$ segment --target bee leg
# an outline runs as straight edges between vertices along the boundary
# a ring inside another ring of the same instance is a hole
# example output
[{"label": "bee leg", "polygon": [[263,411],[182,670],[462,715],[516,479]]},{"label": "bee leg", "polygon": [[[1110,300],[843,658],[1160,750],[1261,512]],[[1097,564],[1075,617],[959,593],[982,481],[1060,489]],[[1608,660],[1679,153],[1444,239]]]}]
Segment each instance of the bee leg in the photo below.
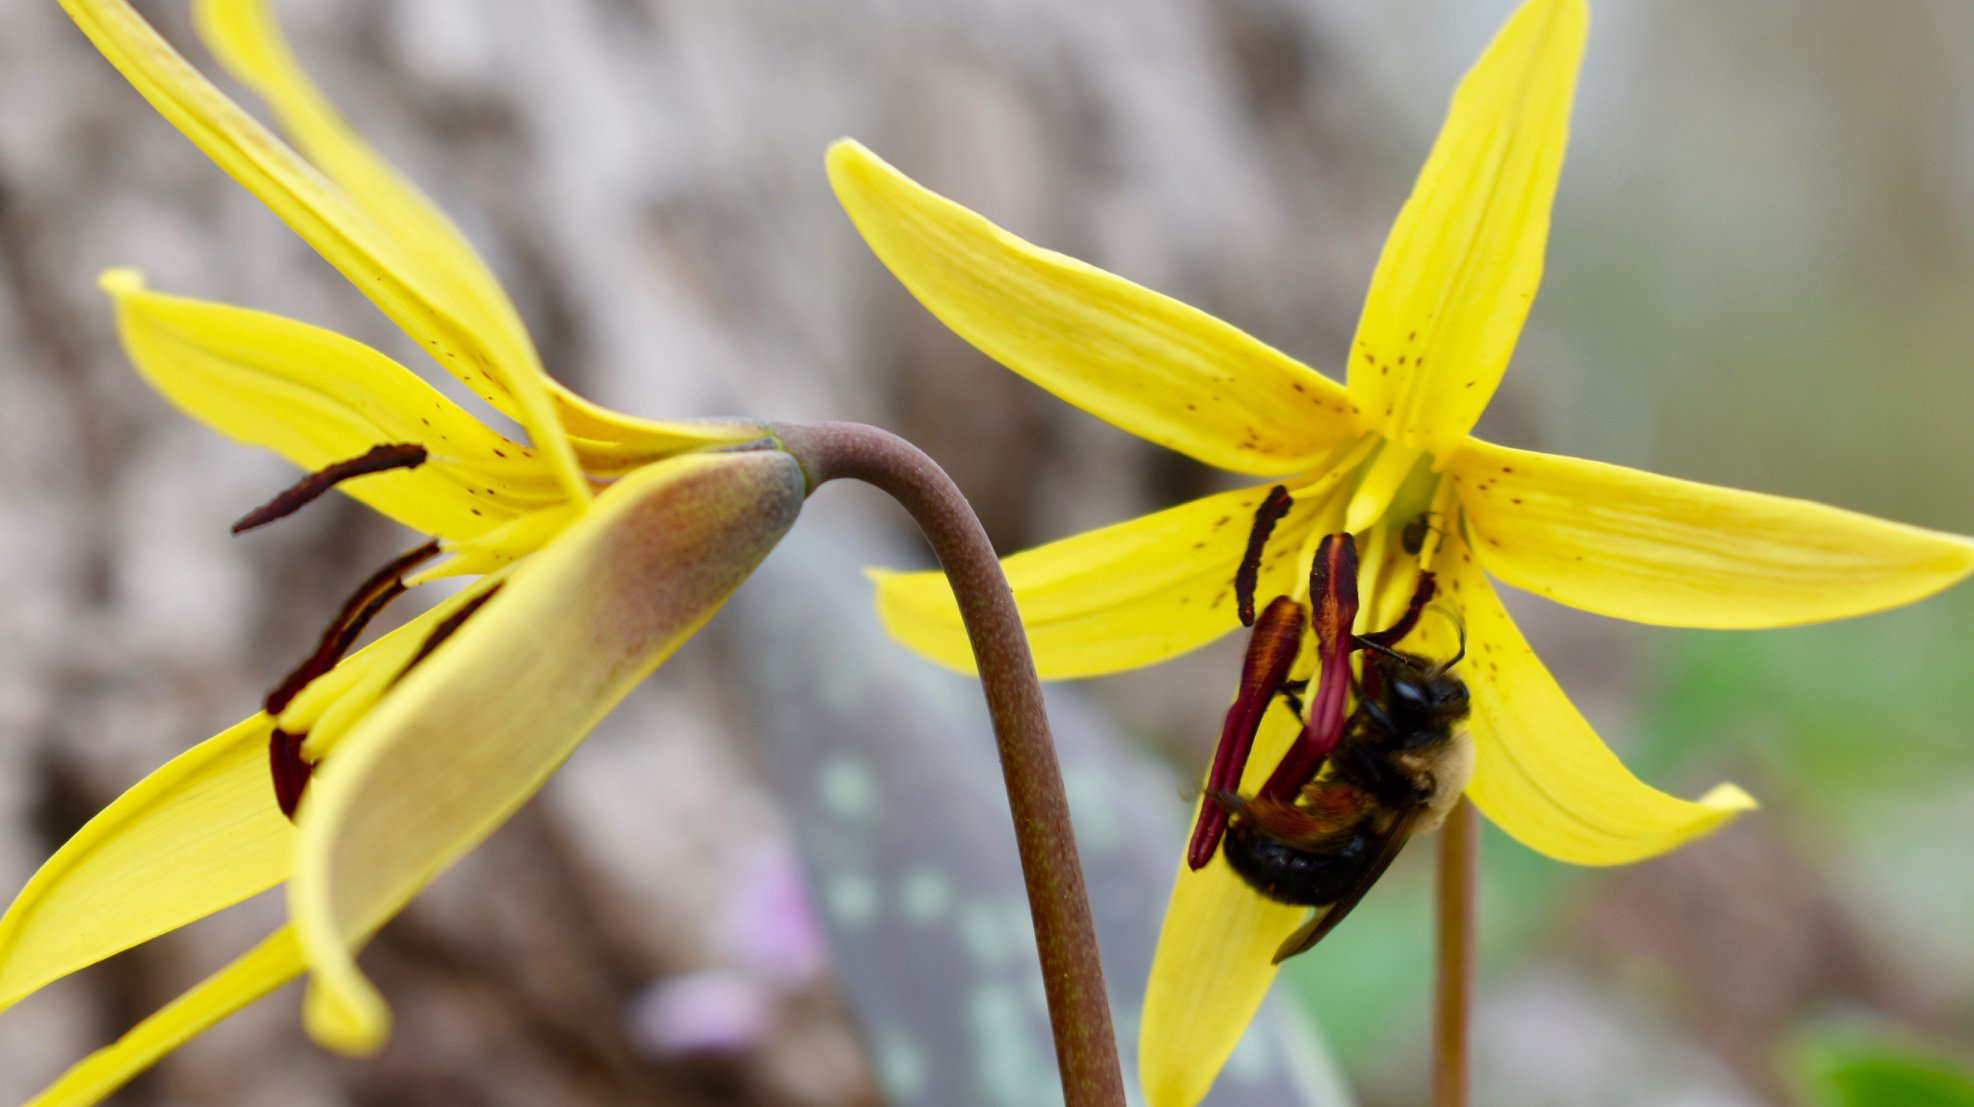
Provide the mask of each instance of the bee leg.
[{"label": "bee leg", "polygon": [[1236,792],[1226,789],[1215,788],[1207,790],[1204,794],[1206,801],[1216,807],[1225,815],[1248,817],[1251,810],[1248,800]]},{"label": "bee leg", "polygon": [[1308,680],[1285,681],[1280,687],[1278,693],[1288,706],[1299,722],[1306,724],[1305,706],[1302,697],[1308,686]]}]

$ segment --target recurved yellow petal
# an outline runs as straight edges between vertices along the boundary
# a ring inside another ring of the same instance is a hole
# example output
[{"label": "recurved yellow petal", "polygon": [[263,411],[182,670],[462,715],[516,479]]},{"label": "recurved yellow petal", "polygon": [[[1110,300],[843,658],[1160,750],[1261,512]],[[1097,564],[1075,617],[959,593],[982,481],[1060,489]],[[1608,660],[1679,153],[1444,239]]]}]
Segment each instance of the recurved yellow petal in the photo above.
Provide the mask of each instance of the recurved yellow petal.
[{"label": "recurved yellow petal", "polygon": [[1653,789],[1630,773],[1577,711],[1517,630],[1487,579],[1454,535],[1442,548],[1441,573],[1466,624],[1468,653],[1459,670],[1470,689],[1476,762],[1467,794],[1486,816],[1527,847],[1562,861],[1591,865],[1621,864],[1657,855],[1714,830],[1755,802],[1731,783],[1718,785],[1695,803]]},{"label": "recurved yellow petal", "polygon": [[89,821],[29,881],[0,920],[0,1010],[51,981],[256,894],[287,878],[293,830],[274,804],[267,751],[271,720],[258,714],[183,753],[137,784]]},{"label": "recurved yellow petal", "polygon": [[198,1034],[300,974],[303,966],[292,930],[284,925],[253,949],[123,1035],[116,1042],[87,1056],[24,1107],[83,1107],[100,1102],[145,1069]]},{"label": "recurved yellow petal", "polygon": [[1366,299],[1348,366],[1349,391],[1366,420],[1389,436],[1443,459],[1478,419],[1506,367],[1540,280],[1553,199],[1564,153],[1568,117],[1587,24],[1584,0],[1529,0],[1507,23],[1456,91],[1438,139],[1385,245]]},{"label": "recurved yellow petal", "polygon": [[1883,610],[1923,598],[1952,585],[1974,571],[1974,539],[1899,524],[1807,501],[1711,486],[1592,461],[1528,452],[1469,439],[1454,461],[1454,475],[1477,555],[1487,570],[1507,583],[1584,610],[1650,624],[1713,628],[1757,628],[1801,624]]},{"label": "recurved yellow petal", "polygon": [[100,282],[113,299],[125,349],[145,379],[185,412],[237,440],[271,450],[308,471],[357,456],[379,443],[412,442],[426,445],[433,459],[418,468],[366,476],[339,486],[344,492],[415,530],[455,540],[474,538],[524,513],[563,502],[562,488],[532,450],[496,434],[413,374],[382,354],[339,334],[271,314],[151,292],[133,270],[111,270]]},{"label": "recurved yellow petal", "polygon": [[763,452],[684,457],[654,465],[617,483],[549,547],[515,567],[509,579],[453,635],[402,678],[320,763],[302,812],[289,907],[313,976],[305,1011],[307,1026],[323,1044],[354,1053],[377,1048],[388,1030],[388,1009],[354,964],[353,950],[434,876],[485,837],[533,793],[616,701],[710,616],[793,522],[806,490],[801,468],[785,453]]},{"label": "recurved yellow petal", "polygon": [[838,198],[875,254],[936,317],[980,350],[1065,400],[1129,432],[1223,469],[1259,476],[1313,470],[1323,454],[1357,431],[1345,391],[1304,365],[1212,316],[1070,257],[1034,246],[910,180],[859,144],[846,138],[831,146],[826,165]]},{"label": "recurved yellow petal", "polygon": [[[1258,505],[1269,489],[1259,486],[1219,494],[1018,553],[1002,560],[1041,675],[1048,680],[1100,675],[1150,664],[1198,648],[1239,626],[1232,588]],[[911,649],[957,671],[973,672],[974,661],[951,588],[942,571],[903,573],[873,569],[878,610],[887,632]],[[1339,515],[1333,478],[1292,490],[1296,502],[1276,528],[1264,554],[1257,592],[1260,604],[1294,589],[1300,569],[1295,555],[1319,520]]]},{"label": "recurved yellow petal", "polygon": [[[391,166],[351,128],[302,68],[280,31],[267,0],[199,0],[193,12],[201,35],[225,67],[266,101],[288,138],[390,237],[430,287],[447,289],[501,364],[541,373],[538,357],[519,315],[488,265],[440,208]],[[577,452],[589,470],[615,476],[628,461],[639,463],[693,449],[742,442],[760,436],[731,421],[697,423],[645,421],[593,405],[546,376],[542,380],[571,435],[597,441],[576,443]]]},{"label": "recurved yellow petal", "polygon": [[[399,246],[426,280],[473,304],[483,337],[510,349],[531,346],[526,331],[502,288],[472,246],[435,204],[386,162],[352,130],[301,67],[279,29],[266,0],[197,0],[193,12],[199,33],[221,64],[268,103],[286,136]],[[533,353],[509,353],[508,363],[527,364]]]},{"label": "recurved yellow petal", "polygon": [[109,61],[173,124],[239,183],[263,201],[447,369],[496,408],[520,421],[568,496],[581,502],[590,495],[531,345],[475,297],[462,293],[462,280],[457,273],[435,274],[413,243],[406,242],[210,84],[122,0],[63,0],[63,6]]},{"label": "recurved yellow petal", "polygon": [[[1146,991],[1138,1044],[1140,1082],[1148,1107],[1191,1107],[1203,1098],[1254,1016],[1276,974],[1275,951],[1309,914],[1305,909],[1273,904],[1250,889],[1217,854],[1207,867],[1194,873],[1182,861],[1164,919]],[[1292,714],[1278,702],[1263,720],[1240,789],[1250,794],[1258,790],[1300,728]]]}]

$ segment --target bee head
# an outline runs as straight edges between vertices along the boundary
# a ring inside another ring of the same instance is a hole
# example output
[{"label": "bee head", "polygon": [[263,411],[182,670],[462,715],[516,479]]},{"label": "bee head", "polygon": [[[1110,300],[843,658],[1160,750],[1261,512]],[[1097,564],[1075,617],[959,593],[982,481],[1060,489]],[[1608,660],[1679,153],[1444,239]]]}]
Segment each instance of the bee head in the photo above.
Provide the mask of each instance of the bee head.
[{"label": "bee head", "polygon": [[1452,663],[1440,664],[1419,656],[1392,651],[1372,650],[1365,659],[1375,671],[1375,677],[1366,684],[1377,689],[1378,703],[1396,735],[1423,744],[1445,740],[1451,724],[1468,715],[1469,695],[1466,684],[1446,671]]}]

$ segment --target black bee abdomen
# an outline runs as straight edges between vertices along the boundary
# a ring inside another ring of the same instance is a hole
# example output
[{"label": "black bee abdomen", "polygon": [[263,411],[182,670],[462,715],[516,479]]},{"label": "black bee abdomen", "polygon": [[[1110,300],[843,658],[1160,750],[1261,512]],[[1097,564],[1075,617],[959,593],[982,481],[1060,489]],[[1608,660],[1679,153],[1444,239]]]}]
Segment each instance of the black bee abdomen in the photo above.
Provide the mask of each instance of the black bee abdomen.
[{"label": "black bee abdomen", "polygon": [[1301,849],[1270,837],[1237,817],[1228,827],[1221,852],[1234,872],[1264,897],[1282,904],[1314,907],[1334,903],[1362,878],[1371,860],[1373,842],[1368,832],[1361,832],[1319,853]]}]

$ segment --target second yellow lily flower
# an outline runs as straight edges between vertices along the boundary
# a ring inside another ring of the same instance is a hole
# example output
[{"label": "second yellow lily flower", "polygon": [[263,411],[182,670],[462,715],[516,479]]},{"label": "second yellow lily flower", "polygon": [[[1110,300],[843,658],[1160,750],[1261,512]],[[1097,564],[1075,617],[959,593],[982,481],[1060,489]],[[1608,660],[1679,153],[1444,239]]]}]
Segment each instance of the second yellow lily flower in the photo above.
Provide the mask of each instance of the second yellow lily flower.
[{"label": "second yellow lily flower", "polygon": [[[1583,0],[1530,0],[1508,21],[1455,92],[1443,128],[1377,262],[1341,385],[1226,323],[1116,276],[1027,242],[912,181],[853,141],[832,148],[828,169],[840,200],[874,252],[930,311],[983,352],[1064,399],[1128,431],[1218,468],[1270,480],[1009,556],[1006,566],[1045,677],[1088,677],[1157,663],[1237,629],[1233,581],[1256,509],[1278,479],[1294,497],[1260,564],[1257,595],[1307,597],[1315,544],[1330,532],[1356,535],[1364,572],[1359,630],[1392,624],[1421,571],[1432,571],[1466,629],[1476,762],[1467,794],[1491,820],[1532,849],[1575,864],[1618,864],[1657,855],[1716,828],[1754,802],[1727,783],[1690,802],[1657,790],[1629,773],[1571,704],[1502,608],[1489,577],[1590,612],[1659,625],[1720,628],[1775,627],[1877,611],[1928,596],[1974,571],[1974,542],[1807,502],[1738,491],[1484,442],[1469,434],[1502,376],[1538,286],[1588,17]],[[1273,980],[1272,952],[1302,914],[1258,897],[1218,860],[1177,879],[1148,988],[1139,1042],[1142,1088],[1152,1107],[1184,1107],[1201,1099]],[[877,573],[877,605],[891,633],[924,655],[962,670],[969,666],[953,598],[938,573]],[[1299,727],[1279,703],[1264,719],[1241,791],[1260,785]],[[1452,626],[1425,619],[1405,648],[1432,657],[1453,655]],[[1315,668],[1308,650],[1296,675]]]},{"label": "second yellow lily flower", "polygon": [[[445,369],[527,432],[523,443],[493,431],[387,356],[345,337],[276,315],[153,292],[130,270],[105,274],[125,348],[145,378],[183,410],[234,438],[269,449],[319,476],[381,451],[399,460],[340,486],[350,495],[432,540],[370,580],[325,635],[321,650],[269,696],[264,710],[171,760],[94,817],[36,873],[0,918],[0,1010],[73,971],[285,882],[290,919],[259,945],[63,1075],[36,1104],[94,1103],[175,1046],[288,980],[309,973],[305,1020],[318,1041],[350,1053],[376,1050],[389,1031],[389,1009],[355,964],[356,950],[435,875],[470,850],[535,793],[605,712],[713,614],[793,522],[807,492],[807,475],[756,421],[658,423],[605,411],[550,380],[501,286],[444,216],[351,133],[291,58],[263,0],[200,0],[195,10],[202,37],[237,77],[264,97],[300,152],[276,138],[199,74],[122,0],[66,0],[65,8],[101,51],[159,111],[329,260]],[[352,656],[341,657],[375,609],[406,588],[441,575],[470,577],[464,589]]]}]

